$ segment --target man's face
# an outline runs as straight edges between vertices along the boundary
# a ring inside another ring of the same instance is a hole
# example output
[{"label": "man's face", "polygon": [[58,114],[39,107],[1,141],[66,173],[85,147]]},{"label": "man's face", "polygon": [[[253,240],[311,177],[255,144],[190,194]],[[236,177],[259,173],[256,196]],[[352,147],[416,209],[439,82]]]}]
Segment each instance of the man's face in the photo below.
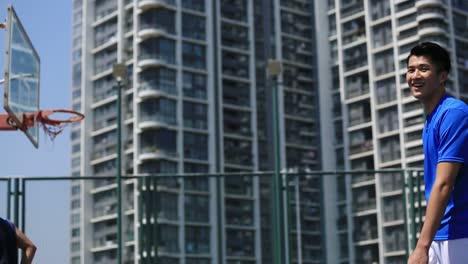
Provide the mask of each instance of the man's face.
[{"label": "man's face", "polygon": [[418,56],[412,55],[409,59],[407,67],[406,79],[412,94],[416,98],[424,101],[429,100],[435,95],[437,95],[436,91],[439,89],[443,89],[443,84],[447,79],[447,71],[441,71],[439,73],[437,67],[433,64],[431,62],[429,58],[425,56]]}]

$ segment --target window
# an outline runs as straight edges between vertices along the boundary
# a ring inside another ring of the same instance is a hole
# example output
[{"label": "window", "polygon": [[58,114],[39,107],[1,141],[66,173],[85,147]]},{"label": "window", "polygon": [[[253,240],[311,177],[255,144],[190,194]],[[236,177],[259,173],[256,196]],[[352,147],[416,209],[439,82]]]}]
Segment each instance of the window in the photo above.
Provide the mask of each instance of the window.
[{"label": "window", "polygon": [[387,162],[395,160],[400,159],[401,156],[400,151],[400,142],[398,137],[392,137],[390,138],[386,138],[381,140],[381,146],[380,150],[381,162]]},{"label": "window", "polygon": [[380,133],[383,133],[392,131],[397,130],[399,126],[398,123],[398,112],[396,107],[392,107],[392,108],[381,110],[379,112],[379,121],[378,119],[379,129]]},{"label": "window", "polygon": [[75,209],[79,208],[81,206],[81,202],[80,199],[75,199],[77,200],[73,200],[71,203],[71,206],[72,210]]},{"label": "window", "polygon": [[73,242],[71,245],[71,251],[74,252],[80,251],[80,242]]},{"label": "window", "polygon": [[75,213],[73,214],[72,214],[71,218],[71,222],[72,224],[76,224],[80,222],[80,215],[79,213]]},{"label": "window", "polygon": [[227,250],[226,254],[229,256],[241,257],[243,256],[248,257],[246,256],[254,257],[255,253],[254,242],[255,241],[254,236],[254,231],[245,230],[231,229],[226,229],[226,240]]},{"label": "window", "polygon": [[71,260],[71,264],[81,264],[81,260],[80,257],[73,257]]},{"label": "window", "polygon": [[75,195],[80,193],[81,191],[81,186],[79,185],[75,185],[77,186],[73,186],[71,190],[72,195]]},{"label": "window", "polygon": [[174,34],[175,32],[175,12],[168,9],[160,8],[157,9],[151,9],[147,11],[140,15],[140,25],[141,29],[156,29],[164,31],[167,33]]},{"label": "window", "polygon": [[185,243],[186,253],[191,254],[201,254],[203,253],[208,254],[210,251],[210,231],[209,227],[187,226],[185,230]]},{"label": "window", "polygon": [[158,248],[161,252],[174,253],[178,253],[179,251],[179,246],[178,248],[179,243],[178,234],[178,227],[164,224],[159,224],[158,227]]},{"label": "window", "polygon": [[176,107],[177,103],[174,100],[166,98],[160,98],[162,99],[150,100],[146,100],[140,104],[141,114],[141,121],[151,121],[164,123],[170,125],[176,125]]},{"label": "window", "polygon": [[376,76],[382,75],[394,71],[394,59],[393,52],[392,50],[384,52],[380,53],[379,53],[375,55],[375,63],[374,61],[375,72]]},{"label": "window", "polygon": [[184,72],[183,75],[183,92],[184,96],[189,97],[200,99],[206,99],[207,97],[207,82],[206,77],[205,75],[188,72]]},{"label": "window", "polygon": [[140,47],[140,53],[139,60],[152,59],[157,59],[162,60],[166,63],[173,64],[175,63],[175,42],[172,40],[160,38],[161,39],[149,39],[143,42]]},{"label": "window", "polygon": [[201,12],[205,12],[205,0],[182,0],[182,7],[186,9],[188,9],[195,10]]},{"label": "window", "polygon": [[140,85],[139,88],[140,91],[145,90],[155,90],[163,92],[172,95],[177,95],[176,82],[176,72],[171,69],[164,68],[150,69],[143,71],[139,76]]},{"label": "window", "polygon": [[178,195],[172,193],[160,192],[158,197],[157,202],[158,203],[157,208],[159,208],[158,217],[159,219],[166,220],[177,220],[178,218]]},{"label": "window", "polygon": [[188,102],[184,102],[183,107],[183,114],[184,114],[183,118],[184,126],[189,128],[202,129],[207,129],[208,124],[207,123],[207,106],[203,104],[197,103]]},{"label": "window", "polygon": [[201,40],[205,40],[206,36],[205,28],[206,28],[205,18],[197,15],[188,14],[183,12],[182,17],[182,34],[184,37],[196,39]]},{"label": "window", "polygon": [[395,81],[392,77],[392,79],[387,79],[376,82],[375,86],[376,88],[376,92],[377,100],[378,104],[383,104],[392,101],[396,99],[396,86]]},{"label": "window", "polygon": [[205,69],[206,67],[206,57],[205,46],[196,44],[187,43],[183,43],[182,50],[182,55],[183,65],[186,67],[190,67],[200,69]]},{"label": "window", "polygon": [[209,137],[204,134],[195,133],[189,132],[184,132],[184,157],[189,159],[206,160],[208,159],[208,138]]},{"label": "window", "polygon": [[79,237],[80,235],[80,229],[78,228],[73,228],[71,232],[71,236],[74,237]]},{"label": "window", "polygon": [[160,129],[156,131],[150,131],[142,133],[142,138],[140,142],[142,151],[144,153],[158,153],[171,156],[176,156],[177,150],[177,132],[172,130],[166,129]]},{"label": "window", "polygon": [[378,48],[386,45],[392,42],[392,31],[391,24],[389,21],[388,23],[382,24],[373,28],[373,46],[374,48]]},{"label": "window", "polygon": [[116,41],[117,33],[117,19],[113,19],[109,21],[98,26],[94,28],[94,46],[97,47],[104,44],[104,43],[112,41]]},{"label": "window", "polygon": [[186,221],[191,222],[209,222],[210,211],[209,202],[209,197],[205,195],[185,194],[185,200],[184,204],[185,208],[185,217]]}]

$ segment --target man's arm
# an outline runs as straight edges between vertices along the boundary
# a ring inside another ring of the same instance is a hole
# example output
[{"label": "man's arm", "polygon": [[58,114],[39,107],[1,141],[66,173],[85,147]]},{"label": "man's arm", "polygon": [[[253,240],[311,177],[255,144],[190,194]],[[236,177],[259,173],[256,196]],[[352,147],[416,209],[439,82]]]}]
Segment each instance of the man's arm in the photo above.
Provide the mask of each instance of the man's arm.
[{"label": "man's arm", "polygon": [[437,166],[436,179],[431,192],[427,206],[425,220],[416,247],[409,260],[408,263],[427,263],[428,253],[430,246],[439,227],[442,219],[459,170],[461,166],[461,163],[451,162],[440,162]]},{"label": "man's arm", "polygon": [[35,254],[37,248],[36,247],[30,239],[21,231],[16,227],[15,226],[16,233],[16,237],[17,245],[21,250],[22,248],[22,253],[21,264],[31,264]]}]

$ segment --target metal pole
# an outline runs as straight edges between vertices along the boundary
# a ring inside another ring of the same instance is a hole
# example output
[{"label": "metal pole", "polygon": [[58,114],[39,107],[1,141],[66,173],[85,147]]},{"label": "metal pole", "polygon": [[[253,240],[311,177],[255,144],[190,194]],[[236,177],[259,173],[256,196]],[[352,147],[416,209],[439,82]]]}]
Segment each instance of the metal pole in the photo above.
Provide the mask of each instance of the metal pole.
[{"label": "metal pole", "polygon": [[[138,253],[141,260],[143,257],[143,248],[142,246],[144,241],[142,237],[143,233],[142,228],[143,230],[143,208],[142,204],[144,199],[143,198],[143,187],[144,181],[142,180],[146,179],[141,177],[137,179],[138,183],[138,205],[137,203],[138,220],[140,224],[137,231],[138,233],[138,237],[139,249]],[[143,259],[142,262],[143,264]]]},{"label": "metal pole", "polygon": [[117,182],[117,263],[120,264],[122,263],[122,250],[123,252],[122,243],[122,179],[122,150],[121,152],[122,146],[122,137],[121,133],[122,129],[122,82],[125,77],[126,79],[127,71],[125,63],[115,63],[113,66],[113,75],[117,81],[117,161],[116,159],[117,174],[116,178]]},{"label": "metal pole", "polygon": [[122,214],[122,187],[121,178],[122,174],[121,149],[121,119],[122,111],[121,107],[122,101],[121,86],[121,82],[120,77],[117,81],[117,124],[117,184],[117,263],[120,264],[122,263],[122,218],[121,220]]},{"label": "metal pole", "polygon": [[[25,229],[26,223],[26,219],[25,215],[26,213],[26,181],[23,177],[23,179],[21,179],[21,186],[22,186],[21,190],[22,198],[21,203],[22,201],[21,216],[21,228],[23,233],[27,232],[26,231]],[[17,225],[19,225],[18,223]]]},{"label": "metal pole", "polygon": [[422,190],[421,191],[422,187],[421,181],[423,176],[421,171],[418,171],[417,174],[417,195],[418,203],[418,220],[419,218],[418,225],[418,230],[420,230],[422,229],[423,221],[423,217],[422,200],[422,196],[421,198]]},{"label": "metal pole", "polygon": [[283,206],[282,201],[282,181],[280,173],[280,163],[281,159],[280,154],[279,122],[278,103],[278,84],[275,76],[273,79],[273,122],[274,148],[275,166],[274,170],[273,189],[273,247],[274,245],[273,252],[273,264],[282,264],[286,263],[285,258],[284,249],[285,251],[284,243],[283,226],[283,214],[282,210]]},{"label": "metal pole", "polygon": [[7,210],[6,214],[8,219],[12,219],[10,218],[11,216],[11,179],[10,177],[7,181],[7,195],[6,199],[7,203]]},{"label": "metal pole", "polygon": [[405,240],[405,244],[406,260],[409,256],[409,252],[413,251],[411,250],[413,249],[409,246],[408,221],[407,205],[406,192],[406,181],[405,177],[407,174],[403,169],[400,173],[401,184],[403,199],[403,204],[404,208],[403,212],[404,216],[404,220]]},{"label": "metal pole", "polygon": [[416,228],[415,215],[414,196],[414,192],[413,187],[414,189],[413,180],[413,171],[410,171],[410,173],[408,179],[409,198],[410,208],[410,217],[411,239],[411,249],[413,250],[416,245]]},{"label": "metal pole", "polygon": [[14,218],[13,220],[15,224],[17,224],[19,220],[19,197],[20,193],[19,188],[19,178],[15,178],[14,181]]},{"label": "metal pole", "polygon": [[[284,229],[282,229],[286,231],[285,235],[285,256],[286,262],[284,263],[291,263],[291,228],[291,215],[290,198],[289,187],[290,189],[289,180],[289,175],[285,173],[282,177],[283,181],[281,185],[285,187],[281,190],[286,192],[285,195],[285,199],[282,199],[283,202],[284,200],[285,208],[284,216],[285,214],[284,225]],[[299,227],[296,227],[296,234],[299,235],[300,231]],[[281,193],[282,196],[284,192]],[[297,175],[294,177],[298,177]]]}]

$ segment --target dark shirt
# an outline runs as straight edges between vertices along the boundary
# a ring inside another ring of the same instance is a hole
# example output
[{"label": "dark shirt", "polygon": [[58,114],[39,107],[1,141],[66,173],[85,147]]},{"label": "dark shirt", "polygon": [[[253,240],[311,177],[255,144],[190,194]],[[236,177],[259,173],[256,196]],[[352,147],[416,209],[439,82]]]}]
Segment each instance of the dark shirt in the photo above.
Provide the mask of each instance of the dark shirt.
[{"label": "dark shirt", "polygon": [[15,228],[13,224],[7,220],[0,218],[0,264],[18,264],[18,252],[16,240],[16,235]]}]

